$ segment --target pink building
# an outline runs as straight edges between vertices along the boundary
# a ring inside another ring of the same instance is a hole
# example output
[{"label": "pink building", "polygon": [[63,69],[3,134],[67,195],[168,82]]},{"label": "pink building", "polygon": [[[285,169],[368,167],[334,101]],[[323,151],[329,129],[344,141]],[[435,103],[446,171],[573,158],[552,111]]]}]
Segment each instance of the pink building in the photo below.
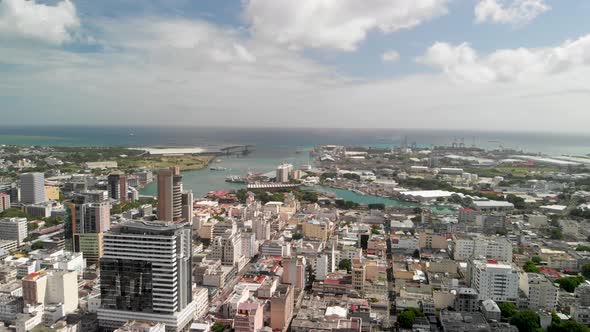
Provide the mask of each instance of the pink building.
[{"label": "pink building", "polygon": [[234,318],[234,328],[236,332],[255,332],[263,327],[263,308],[261,304],[256,302],[245,302],[243,303],[239,303],[237,312]]}]

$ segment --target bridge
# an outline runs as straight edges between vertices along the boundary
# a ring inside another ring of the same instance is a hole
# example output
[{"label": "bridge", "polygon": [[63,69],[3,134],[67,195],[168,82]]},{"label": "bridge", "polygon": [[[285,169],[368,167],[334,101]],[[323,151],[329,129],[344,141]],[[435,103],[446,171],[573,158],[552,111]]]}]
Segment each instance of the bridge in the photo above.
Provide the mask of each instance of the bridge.
[{"label": "bridge", "polygon": [[282,183],[250,183],[247,185],[247,189],[262,189],[270,191],[280,189],[296,188],[300,186],[300,184]]},{"label": "bridge", "polygon": [[237,154],[246,155],[250,153],[254,150],[255,145],[233,145],[235,146],[231,146],[225,147],[220,149],[221,153],[227,155],[233,155]]}]

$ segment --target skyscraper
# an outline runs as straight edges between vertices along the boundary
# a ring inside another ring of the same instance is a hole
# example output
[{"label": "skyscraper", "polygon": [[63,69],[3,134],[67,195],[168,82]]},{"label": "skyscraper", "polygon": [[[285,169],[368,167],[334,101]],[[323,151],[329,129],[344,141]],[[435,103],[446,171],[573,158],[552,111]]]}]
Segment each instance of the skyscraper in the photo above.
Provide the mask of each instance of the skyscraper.
[{"label": "skyscraper", "polygon": [[65,203],[67,209],[66,224],[66,239],[72,241],[72,250],[76,252],[82,252],[89,264],[93,264],[97,263],[103,252],[103,233],[110,229],[110,203],[105,191],[92,191],[80,194],[76,194],[72,200]]},{"label": "skyscraper", "polygon": [[180,174],[180,169],[177,167],[171,167],[167,169],[163,169],[158,172],[157,182],[158,194],[158,201],[157,210],[158,219],[166,221],[174,221],[182,218],[182,177]]},{"label": "skyscraper", "polygon": [[44,174],[36,172],[34,173],[25,173],[21,174],[20,178],[21,182],[21,203],[26,204],[35,204],[40,203],[45,201],[45,187]]},{"label": "skyscraper", "polygon": [[115,173],[110,173],[107,180],[107,185],[108,193],[109,197],[118,201],[123,202],[127,201],[128,184],[126,175],[119,172]]},{"label": "skyscraper", "polygon": [[192,258],[191,227],[188,223],[183,223],[132,221],[113,229],[104,235],[104,254],[100,261],[101,281],[101,307],[98,311],[99,326],[104,329],[116,328],[129,320],[147,320],[165,323],[167,331],[181,331],[190,323],[195,309],[192,299],[192,281],[191,262]]}]

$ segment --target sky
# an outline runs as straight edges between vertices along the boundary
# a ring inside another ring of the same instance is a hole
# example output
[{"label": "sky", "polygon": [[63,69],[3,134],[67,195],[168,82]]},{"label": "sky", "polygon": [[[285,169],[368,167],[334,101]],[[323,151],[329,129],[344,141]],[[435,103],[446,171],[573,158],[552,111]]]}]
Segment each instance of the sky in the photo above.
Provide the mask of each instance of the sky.
[{"label": "sky", "polygon": [[590,0],[168,0],[0,0],[0,125],[157,125],[263,127],[413,128],[564,132],[587,133],[590,110]]}]

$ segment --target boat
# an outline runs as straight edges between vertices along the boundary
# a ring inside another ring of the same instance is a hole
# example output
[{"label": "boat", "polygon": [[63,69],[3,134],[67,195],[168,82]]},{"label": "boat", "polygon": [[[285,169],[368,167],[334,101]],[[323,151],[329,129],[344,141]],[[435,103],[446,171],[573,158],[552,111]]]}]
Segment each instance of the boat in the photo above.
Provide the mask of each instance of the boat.
[{"label": "boat", "polygon": [[225,179],[225,182],[232,183],[241,183],[243,184],[247,182],[245,178],[238,176],[230,176]]},{"label": "boat", "polygon": [[363,195],[365,195],[367,194],[357,189],[351,189],[351,191],[357,194],[365,196]]},{"label": "boat", "polygon": [[224,167],[211,167],[210,170],[213,171],[225,171],[228,169]]}]

